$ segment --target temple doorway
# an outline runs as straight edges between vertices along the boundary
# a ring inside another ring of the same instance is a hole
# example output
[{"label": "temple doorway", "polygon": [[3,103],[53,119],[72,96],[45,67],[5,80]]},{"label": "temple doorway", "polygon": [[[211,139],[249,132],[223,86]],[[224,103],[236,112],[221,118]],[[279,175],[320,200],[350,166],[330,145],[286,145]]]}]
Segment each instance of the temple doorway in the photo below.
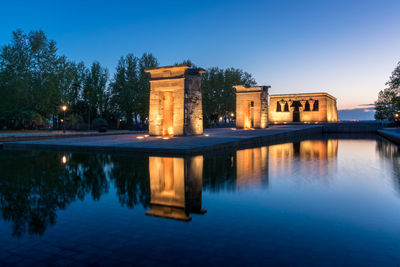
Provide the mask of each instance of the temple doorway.
[{"label": "temple doorway", "polygon": [[244,123],[245,121],[244,128],[247,129],[254,128],[254,102],[252,101],[248,101],[247,106],[246,115],[245,113],[245,118]]},{"label": "temple doorway", "polygon": [[300,122],[300,107],[302,106],[300,102],[301,101],[294,101],[292,105],[290,106],[294,108],[293,113],[293,122]]},{"label": "temple doorway", "polygon": [[162,100],[162,106],[161,104],[162,110],[163,119],[162,122],[162,135],[165,136],[173,136],[174,132],[173,125],[173,93],[171,92],[162,92],[163,95]]},{"label": "temple doorway", "polygon": [[252,101],[250,101],[250,120],[251,128],[254,128],[254,102]]}]

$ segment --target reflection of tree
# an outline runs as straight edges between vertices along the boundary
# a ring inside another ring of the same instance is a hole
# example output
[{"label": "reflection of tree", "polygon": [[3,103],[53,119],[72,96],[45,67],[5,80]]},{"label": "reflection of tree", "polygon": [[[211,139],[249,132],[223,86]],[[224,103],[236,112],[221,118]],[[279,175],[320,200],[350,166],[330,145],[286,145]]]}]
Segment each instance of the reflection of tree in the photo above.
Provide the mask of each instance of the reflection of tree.
[{"label": "reflection of tree", "polygon": [[94,200],[99,200],[101,195],[108,192],[109,187],[106,175],[107,171],[107,168],[112,162],[109,155],[103,154],[93,154],[89,155],[85,154],[71,154],[68,160],[68,164],[65,166],[68,172],[68,176],[76,180],[80,180],[83,186],[77,190],[83,190],[78,195],[84,195],[90,193]]},{"label": "reflection of tree", "polygon": [[147,207],[150,200],[149,169],[147,157],[133,158],[113,155],[111,158],[113,162],[113,167],[110,174],[111,178],[114,182],[121,205],[132,208],[140,202],[145,207]]},{"label": "reflection of tree", "polygon": [[392,143],[388,141],[384,140],[378,140],[376,144],[376,151],[379,153],[380,157],[383,157],[387,159],[391,163],[393,167],[394,179],[395,185],[397,190],[400,192],[400,148]]},{"label": "reflection of tree", "polygon": [[225,154],[220,154],[210,157],[204,157],[203,180],[203,186],[206,190],[208,188],[214,191],[217,191],[225,189],[234,190],[236,185],[236,165],[235,153],[223,153]]},{"label": "reflection of tree", "polygon": [[102,193],[107,192],[108,186],[103,167],[107,159],[104,155],[83,155],[75,154],[69,157],[67,166],[61,163],[61,155],[59,154],[44,152],[27,152],[23,154],[14,152],[9,152],[5,153],[0,153],[0,160],[2,168],[2,174],[0,178],[0,208],[1,214],[4,220],[12,222],[13,228],[13,235],[20,236],[25,232],[42,235],[45,231],[48,225],[55,224],[57,216],[56,212],[61,209],[65,209],[69,204],[77,199],[83,199],[87,193],[91,193],[94,199],[99,199]]}]

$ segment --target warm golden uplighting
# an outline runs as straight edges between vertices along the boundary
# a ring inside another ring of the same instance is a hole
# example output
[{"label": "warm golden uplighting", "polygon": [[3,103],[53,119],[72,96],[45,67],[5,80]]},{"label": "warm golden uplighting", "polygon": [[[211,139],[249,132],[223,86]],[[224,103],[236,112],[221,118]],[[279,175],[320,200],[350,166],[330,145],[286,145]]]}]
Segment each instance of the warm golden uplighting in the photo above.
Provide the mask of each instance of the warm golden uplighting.
[{"label": "warm golden uplighting", "polygon": [[236,127],[240,129],[248,129],[253,128],[260,129],[266,128],[268,123],[268,90],[269,86],[263,86],[247,87],[243,85],[232,86],[236,89],[236,114],[231,113],[231,117],[235,116],[236,123]]},{"label": "warm golden uplighting", "polygon": [[292,94],[272,95],[270,96],[269,111],[269,121],[273,123],[274,122],[282,123],[283,122],[307,122],[311,123],[318,122],[338,122],[336,98],[327,93],[305,93],[303,94]]},{"label": "warm golden uplighting", "polygon": [[149,135],[147,134],[145,135],[143,136],[145,137],[149,137]]},{"label": "warm golden uplighting", "polygon": [[204,136],[209,136],[209,134],[204,134]]},{"label": "warm golden uplighting", "polygon": [[148,117],[149,127],[149,134],[153,136],[167,136],[171,137],[175,135],[203,135],[203,121],[201,87],[201,73],[204,73],[204,70],[198,69],[190,69],[190,66],[178,65],[180,66],[162,67],[145,70],[151,74],[150,87],[149,119]]},{"label": "warm golden uplighting", "polygon": [[244,129],[250,129],[252,125],[251,126],[251,122],[249,118],[247,116],[244,121]]},{"label": "warm golden uplighting", "polygon": [[139,139],[143,139],[145,137],[141,136],[139,136],[135,138]]},{"label": "warm golden uplighting", "polygon": [[163,140],[167,140],[171,138],[169,137],[162,137]]},{"label": "warm golden uplighting", "polygon": [[67,106],[65,105],[63,105],[62,108],[63,111],[66,111],[67,110]]},{"label": "warm golden uplighting", "polygon": [[67,163],[67,159],[66,155],[63,155],[62,158],[62,163],[65,164]]},{"label": "warm golden uplighting", "polygon": [[169,136],[173,136],[174,135],[174,131],[172,126],[168,128],[168,134]]},{"label": "warm golden uplighting", "polygon": [[234,113],[231,113],[230,116],[233,117],[234,117]]}]

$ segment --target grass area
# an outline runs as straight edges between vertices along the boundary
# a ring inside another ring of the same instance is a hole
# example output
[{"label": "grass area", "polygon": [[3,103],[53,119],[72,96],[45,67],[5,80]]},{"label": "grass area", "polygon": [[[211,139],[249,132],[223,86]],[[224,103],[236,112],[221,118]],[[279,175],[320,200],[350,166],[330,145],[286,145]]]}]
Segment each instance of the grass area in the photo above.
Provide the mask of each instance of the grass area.
[{"label": "grass area", "polygon": [[20,134],[41,133],[53,133],[62,132],[62,130],[0,130],[0,134]]}]

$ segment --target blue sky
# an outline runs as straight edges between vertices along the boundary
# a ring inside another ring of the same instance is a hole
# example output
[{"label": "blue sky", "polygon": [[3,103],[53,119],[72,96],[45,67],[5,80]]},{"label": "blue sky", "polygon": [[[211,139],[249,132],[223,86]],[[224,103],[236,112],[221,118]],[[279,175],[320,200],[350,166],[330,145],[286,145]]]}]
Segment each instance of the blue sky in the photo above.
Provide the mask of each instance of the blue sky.
[{"label": "blue sky", "polygon": [[271,85],[271,93],[319,92],[324,90],[338,98],[338,107],[342,109],[353,108],[374,102],[400,58],[400,1],[340,1],[293,1],[285,0],[277,1],[88,1],[4,1],[1,5],[0,28],[0,46],[10,41],[12,31],[19,28],[25,31],[41,29],[52,39],[56,41],[60,52],[71,59],[89,64],[96,59],[113,72],[119,58],[128,53],[140,55],[144,52],[151,52],[157,57],[162,65],[170,65],[188,58],[198,65],[206,68],[211,66],[240,68],[253,74],[259,84]]}]

